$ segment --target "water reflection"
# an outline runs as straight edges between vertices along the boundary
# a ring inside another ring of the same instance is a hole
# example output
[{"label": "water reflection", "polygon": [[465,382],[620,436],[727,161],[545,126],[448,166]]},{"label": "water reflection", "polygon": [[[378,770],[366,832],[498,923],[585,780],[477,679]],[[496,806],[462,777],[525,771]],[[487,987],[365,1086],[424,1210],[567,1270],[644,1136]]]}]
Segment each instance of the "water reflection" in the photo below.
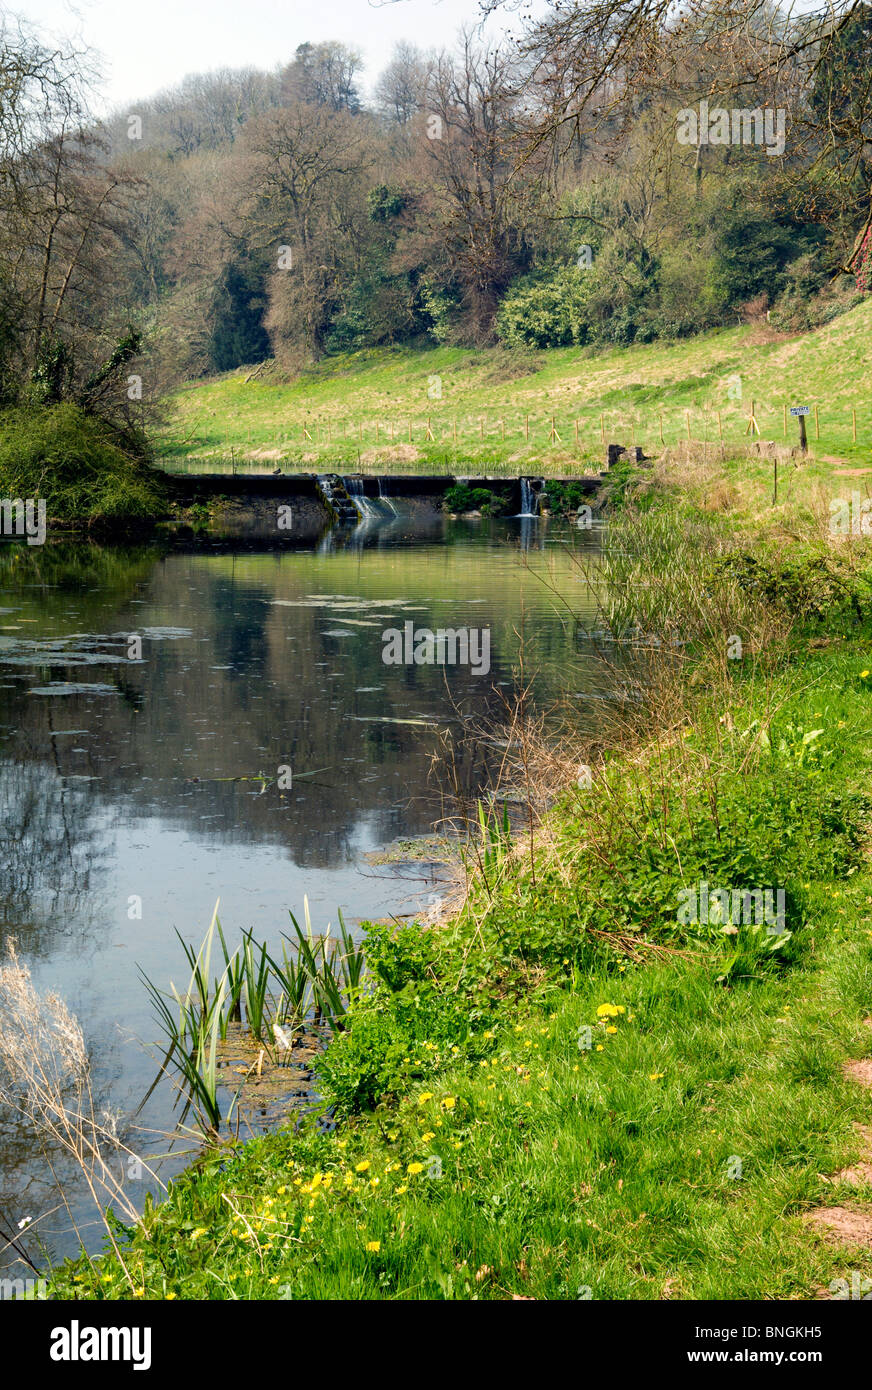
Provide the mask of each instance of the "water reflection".
[{"label": "water reflection", "polygon": [[[329,549],[269,551],[211,544],[102,549],[88,544],[9,548],[0,553],[0,944],[14,934],[40,988],[56,988],[81,1020],[93,1058],[95,1088],[108,1104],[132,1116],[154,1076],[154,1063],[137,1042],[156,1035],[136,966],[161,983],[182,973],[176,927],[189,941],[202,938],[216,898],[232,946],[246,927],[274,943],[308,893],[315,921],[324,926],[340,906],[348,921],[410,910],[430,871],[372,867],[365,856],[396,838],[428,832],[449,807],[430,764],[439,731],[452,730],[459,781],[472,797],[487,775],[487,755],[473,727],[497,712],[515,683],[519,649],[548,700],[565,687],[594,691],[602,678],[594,655],[577,649],[572,612],[592,621],[591,596],[562,547],[580,537],[533,518],[486,524],[402,514],[333,533]],[[408,621],[428,628],[489,627],[490,671],[478,677],[466,666],[385,665],[383,633]],[[9,1226],[52,1200],[44,1164],[13,1119],[0,1119],[0,1225]],[[171,1096],[158,1087],[140,1121],[144,1126],[171,1127]],[[72,1174],[65,1175],[75,1218],[92,1221]],[[75,1247],[60,1217],[51,1243],[56,1254]],[[292,768],[291,787],[279,785],[278,768]],[[554,599],[555,584],[570,606]]]}]

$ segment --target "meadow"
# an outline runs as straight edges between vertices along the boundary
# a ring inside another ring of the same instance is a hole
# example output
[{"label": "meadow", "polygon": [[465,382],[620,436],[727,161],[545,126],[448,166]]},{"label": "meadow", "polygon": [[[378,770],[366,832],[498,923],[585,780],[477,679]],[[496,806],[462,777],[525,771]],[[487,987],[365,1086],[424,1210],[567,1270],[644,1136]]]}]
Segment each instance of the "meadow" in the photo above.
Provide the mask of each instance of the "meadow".
[{"label": "meadow", "polygon": [[[641,447],[649,457],[692,442],[695,451],[714,457],[762,437],[790,447],[799,444],[798,421],[788,413],[791,406],[809,404],[808,441],[822,474],[832,469],[831,458],[855,465],[868,461],[872,438],[872,409],[868,394],[868,344],[872,321],[872,304],[864,303],[810,334],[780,336],[763,324],[745,325],[674,342],[602,350],[571,348],[528,353],[497,348],[469,352],[461,348],[381,349],[329,357],[287,382],[272,374],[274,368],[244,369],[186,385],[170,399],[158,446],[161,464],[172,471],[265,470],[412,473],[573,476],[601,468],[605,441]],[[752,406],[760,435],[748,429]]]}]

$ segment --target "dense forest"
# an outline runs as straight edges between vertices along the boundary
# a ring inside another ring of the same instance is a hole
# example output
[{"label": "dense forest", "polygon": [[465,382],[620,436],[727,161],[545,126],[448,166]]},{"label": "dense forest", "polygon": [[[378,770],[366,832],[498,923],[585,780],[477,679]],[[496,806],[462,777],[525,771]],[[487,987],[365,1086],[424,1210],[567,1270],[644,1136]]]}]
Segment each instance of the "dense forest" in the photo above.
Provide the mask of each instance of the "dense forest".
[{"label": "dense forest", "polygon": [[842,311],[867,290],[872,175],[871,10],[850,0],[801,16],[755,0],[693,0],[678,9],[659,0],[558,0],[516,40],[486,45],[472,28],[440,54],[402,43],[363,99],[360,54],[337,41],[303,42],[272,72],[229,70],[191,76],[178,87],[98,123],[89,114],[88,72],[83,55],[57,53],[22,28],[0,30],[0,405],[21,408],[66,402],[135,432],[149,402],[183,379],[273,360],[287,373],[320,356],[389,344],[502,343],[514,348],[633,342],[672,338],[762,315],[786,331],[806,328]]}]

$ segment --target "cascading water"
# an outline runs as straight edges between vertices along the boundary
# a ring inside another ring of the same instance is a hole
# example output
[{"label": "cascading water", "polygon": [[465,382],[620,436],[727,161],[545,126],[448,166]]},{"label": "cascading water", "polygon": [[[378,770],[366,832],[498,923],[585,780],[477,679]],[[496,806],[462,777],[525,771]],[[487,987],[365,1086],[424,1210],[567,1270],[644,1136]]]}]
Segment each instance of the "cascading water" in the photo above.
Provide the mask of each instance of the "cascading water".
[{"label": "cascading water", "polygon": [[520,477],[521,497],[521,508],[520,515],[524,517],[537,517],[540,513],[540,507],[541,493],[544,488],[544,479],[533,479]]},{"label": "cascading water", "polygon": [[381,477],[377,478],[379,500],[395,516],[399,515],[397,509],[391,499],[386,495],[383,484],[385,480]]},{"label": "cascading water", "polygon": [[347,477],[342,480],[347,493],[362,520],[368,520],[378,515],[378,509],[366,496],[364,490],[364,483],[362,477]]}]

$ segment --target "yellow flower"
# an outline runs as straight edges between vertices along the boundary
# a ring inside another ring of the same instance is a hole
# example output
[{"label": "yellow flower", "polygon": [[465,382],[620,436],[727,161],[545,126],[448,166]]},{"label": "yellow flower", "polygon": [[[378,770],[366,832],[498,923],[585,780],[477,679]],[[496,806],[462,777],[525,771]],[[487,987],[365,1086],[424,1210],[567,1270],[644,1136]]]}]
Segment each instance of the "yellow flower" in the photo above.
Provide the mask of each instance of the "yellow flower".
[{"label": "yellow flower", "polygon": [[177,1296],[174,1291],[168,1291],[165,1297],[169,1301],[174,1300]]},{"label": "yellow flower", "polygon": [[624,1007],[615,1005],[610,1003],[604,1003],[597,1007],[596,1013],[598,1018],[602,1018],[606,1017],[613,1018],[625,1012]]},{"label": "yellow flower", "polygon": [[407,1165],[407,1172],[410,1174],[418,1174],[422,1172],[424,1165],[419,1162],[412,1162]]},{"label": "yellow flower", "polygon": [[370,1179],[370,1186],[373,1188],[377,1187],[380,1183],[380,1178],[376,1176]]},{"label": "yellow flower", "polygon": [[418,1098],[418,1104],[421,1105],[425,1103],[433,1098],[433,1093],[429,1092],[423,1092]]},{"label": "yellow flower", "polygon": [[397,1187],[396,1191],[397,1195],[401,1195],[408,1191],[408,1184],[404,1184]]},{"label": "yellow flower", "polygon": [[377,1253],[380,1251],[381,1243],[379,1240],[366,1242],[366,1251],[373,1253]]},{"label": "yellow flower", "polygon": [[422,1136],[422,1142],[426,1143],[430,1140],[435,1137],[435,1133],[432,1131],[426,1131]]},{"label": "yellow flower", "polygon": [[662,1078],[666,1074],[657,1072],[654,1072],[648,1075],[651,1081],[655,1081]]},{"label": "yellow flower", "polygon": [[606,1028],[606,1032],[610,1034],[616,1034],[618,1030],[615,1026],[611,1025]]},{"label": "yellow flower", "polygon": [[597,1043],[595,1051],[600,1051],[604,1050],[603,1046],[602,1044],[598,1044]]},{"label": "yellow flower", "polygon": [[860,675],[861,679],[866,679],[870,675],[870,671],[868,669],[861,672]]},{"label": "yellow flower", "polygon": [[364,1160],[355,1165],[355,1171],[361,1173],[366,1172],[370,1168],[371,1164],[369,1160]]}]

